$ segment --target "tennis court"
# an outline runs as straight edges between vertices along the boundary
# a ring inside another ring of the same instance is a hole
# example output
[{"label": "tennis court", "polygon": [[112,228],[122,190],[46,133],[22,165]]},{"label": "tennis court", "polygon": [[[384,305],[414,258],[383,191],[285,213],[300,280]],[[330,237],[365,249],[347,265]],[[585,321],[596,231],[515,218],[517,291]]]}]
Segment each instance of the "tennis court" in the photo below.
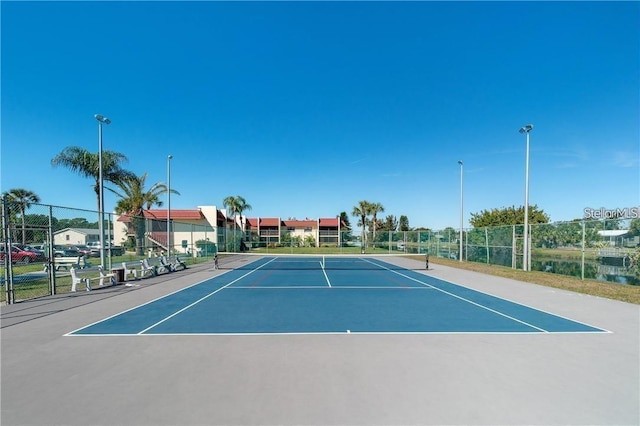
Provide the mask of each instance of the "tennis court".
[{"label": "tennis court", "polygon": [[15,425],[371,425],[523,425],[565,425],[569,424],[636,425],[640,416],[640,309],[635,305],[525,283],[435,264],[427,271],[423,262],[398,257],[314,258],[231,256],[221,259],[221,270],[206,262],[182,271],[137,281],[132,287],[116,286],[94,291],[57,295],[2,307],[2,425]]},{"label": "tennis court", "polygon": [[69,335],[206,334],[315,333],[528,333],[605,332],[605,330],[515,303],[439,279],[402,265],[402,257],[290,256],[246,256],[226,273],[75,331]]}]

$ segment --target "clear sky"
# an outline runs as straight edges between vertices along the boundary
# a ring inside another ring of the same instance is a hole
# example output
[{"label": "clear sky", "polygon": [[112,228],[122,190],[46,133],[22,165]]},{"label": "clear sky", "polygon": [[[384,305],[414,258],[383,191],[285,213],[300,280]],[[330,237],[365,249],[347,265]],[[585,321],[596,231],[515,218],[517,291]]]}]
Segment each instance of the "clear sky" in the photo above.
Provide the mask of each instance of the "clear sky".
[{"label": "clear sky", "polygon": [[[464,162],[464,227],[472,212],[524,204],[526,138],[517,131],[525,124],[533,123],[530,154],[530,200],[557,221],[581,218],[585,208],[631,207],[640,204],[640,2],[13,2],[1,1],[1,79],[1,189],[25,188],[41,196],[42,203],[97,210],[91,181],[63,168],[52,168],[51,159],[65,147],[75,145],[98,151],[97,112],[113,120],[103,133],[103,148],[120,152],[130,158],[124,167],[140,175],[148,173],[147,183],[167,182],[167,156],[171,153],[171,186],[182,194],[171,198],[172,209],[192,209],[200,205],[218,205],[229,195],[242,195],[252,207],[249,217],[334,217],[342,211],[350,213],[359,200],[383,203],[385,215],[408,215],[410,227],[459,227],[460,210],[460,159]],[[116,199],[107,191],[104,208],[112,212]]]}]

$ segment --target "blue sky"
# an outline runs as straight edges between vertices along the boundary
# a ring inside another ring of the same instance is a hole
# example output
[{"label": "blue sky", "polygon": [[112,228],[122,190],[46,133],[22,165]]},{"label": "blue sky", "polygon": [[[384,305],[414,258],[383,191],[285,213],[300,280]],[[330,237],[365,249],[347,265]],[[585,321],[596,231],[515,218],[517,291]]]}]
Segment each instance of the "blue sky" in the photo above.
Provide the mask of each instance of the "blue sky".
[{"label": "blue sky", "polygon": [[[460,168],[457,161],[463,159],[465,227],[472,212],[524,204],[525,138],[517,130],[531,122],[530,200],[557,221],[583,217],[583,209],[629,207],[640,205],[640,2],[6,2],[0,3],[2,24],[1,80],[2,192],[16,187],[32,190],[47,204],[96,210],[91,181],[49,163],[66,146],[77,145],[98,152],[96,112],[113,120],[103,131],[103,148],[124,153],[130,160],[124,167],[140,175],[148,172],[148,183],[167,181],[167,156],[172,153],[171,186],[182,194],[171,198],[172,208],[192,209],[199,205],[220,205],[227,195],[242,195],[253,208],[248,217],[333,217],[342,211],[350,212],[360,199],[384,204],[386,214],[408,216],[411,227],[441,228],[460,225]],[[107,192],[104,206],[110,212],[115,205],[115,197]]]}]

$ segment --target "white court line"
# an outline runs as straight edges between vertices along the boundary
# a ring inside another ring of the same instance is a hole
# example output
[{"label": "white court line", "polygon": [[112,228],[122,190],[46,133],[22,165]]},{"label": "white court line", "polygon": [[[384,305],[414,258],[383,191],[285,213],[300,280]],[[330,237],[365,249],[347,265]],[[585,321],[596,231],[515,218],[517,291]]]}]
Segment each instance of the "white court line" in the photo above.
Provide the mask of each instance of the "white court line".
[{"label": "white court line", "polygon": [[[548,331],[523,322],[504,314],[418,280],[371,261],[365,260],[381,269],[386,269],[420,284],[424,287],[400,288],[396,286],[391,287],[369,286],[345,286],[331,287],[335,289],[400,289],[437,290],[467,302],[540,330],[540,332],[457,332],[448,331],[426,332],[357,332],[353,331],[349,334],[372,335],[445,335],[449,334],[456,335],[502,335],[509,334],[513,335],[560,334],[590,334],[596,331]],[[243,336],[258,336],[263,335],[267,336],[282,335],[333,335],[348,334],[344,332],[286,332],[264,333],[173,333],[143,334],[137,333],[128,334],[120,333],[106,334],[102,333],[90,334],[72,334],[94,325],[177,293],[212,279],[208,278],[204,280],[124,311],[65,334],[64,336],[79,337],[102,336],[106,337],[115,336],[141,336],[145,337],[154,336],[192,336],[196,335],[209,336],[228,336],[232,335]],[[479,291],[459,284],[454,285],[484,294],[557,317],[594,328],[599,333],[613,333],[610,331],[587,324],[514,301]],[[313,286],[275,286],[273,287],[253,287],[254,290],[263,289],[322,289],[327,287]],[[276,259],[272,260],[251,271],[209,295],[216,293],[261,268]],[[251,287],[235,286],[228,289],[247,289]],[[145,331],[159,324],[157,323]]]},{"label": "white court line", "polygon": [[[327,282],[329,288],[333,287],[332,286],[325,269],[324,262],[320,262],[322,270],[323,273]],[[324,257],[323,258],[324,260]]]},{"label": "white court line", "polygon": [[[294,285],[288,286],[234,286],[228,290],[240,289],[244,290],[248,289],[253,290],[288,289],[322,289],[326,291],[327,287],[318,285],[314,286]],[[400,287],[396,285],[394,286],[339,286],[330,287],[335,290],[346,289],[366,289],[401,290],[419,290],[423,291],[428,290],[436,290],[432,287]]]},{"label": "white court line", "polygon": [[144,334],[142,335],[133,333],[131,334],[118,333],[110,334],[90,334],[74,335],[71,337],[142,337],[149,338],[167,336],[179,337],[180,336],[293,336],[351,335],[359,335],[364,336],[371,335],[376,336],[380,335],[385,336],[401,336],[424,335],[492,335],[501,336],[505,335],[526,336],[565,334],[569,335],[582,334],[605,333],[592,331],[562,331],[556,332],[544,331],[516,332],[482,331],[415,331],[409,332],[399,331],[395,332],[357,331],[329,331],[325,332],[231,332],[227,333],[221,332],[205,333],[207,332],[161,333]]},{"label": "white court line", "polygon": [[[63,336],[69,336],[73,337],[80,336],[89,336],[94,334],[73,334],[100,323],[137,309],[173,295],[184,291],[188,289],[199,285],[224,275],[233,271],[231,270],[224,271],[220,274],[197,282],[188,286],[174,291],[162,296],[158,297],[147,302],[133,307],[112,315],[100,320],[94,322],[87,325],[64,334]],[[243,276],[243,277],[255,271],[253,270]],[[270,262],[268,262],[256,269],[258,269]],[[100,336],[105,334],[96,334]],[[224,286],[227,287],[230,283]],[[232,281],[236,282],[237,280]]]},{"label": "white court line", "polygon": [[164,298],[166,298],[178,293],[199,285],[206,282],[218,277],[222,276],[232,271],[233,270],[227,270],[218,275],[204,279],[188,286],[174,291],[162,296],[158,297],[147,302],[133,307],[112,315],[100,320],[94,322],[82,327],[72,331],[62,336],[79,336],[74,333],[90,327],[99,323],[103,322],[139,308],[148,305]]},{"label": "white court line", "polygon": [[545,333],[549,333],[549,331],[536,326],[496,310],[472,301],[463,297],[459,296],[445,290],[432,286],[417,279],[393,270],[382,265],[377,264],[365,258],[364,260],[377,266],[383,267],[383,268],[406,278],[419,283],[423,285],[428,286],[436,290],[471,304],[494,313],[504,317],[539,330]]},{"label": "white court line", "polygon": [[270,263],[276,259],[272,259],[238,278],[230,282],[224,286],[219,288],[211,293],[203,297],[181,309],[172,314],[168,316],[162,320],[144,329],[136,334],[140,335],[153,328],[170,319],[210,297],[233,284],[238,281],[253,273],[266,265]]}]

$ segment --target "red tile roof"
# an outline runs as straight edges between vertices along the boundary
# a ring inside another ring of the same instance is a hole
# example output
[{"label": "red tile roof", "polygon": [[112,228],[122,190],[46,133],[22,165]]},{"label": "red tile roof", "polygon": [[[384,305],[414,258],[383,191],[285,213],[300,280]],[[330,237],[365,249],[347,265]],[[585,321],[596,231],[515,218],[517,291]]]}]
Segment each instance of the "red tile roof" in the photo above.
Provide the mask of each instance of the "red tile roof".
[{"label": "red tile roof", "polygon": [[[180,210],[182,209],[174,210],[172,208],[171,212],[171,219],[176,220],[199,220],[204,218],[204,216],[200,210]],[[147,210],[143,211],[143,216],[147,219],[167,220],[167,210],[155,210]],[[130,222],[130,215],[123,215],[117,220],[123,222]]]},{"label": "red tile roof", "polygon": [[[178,219],[189,220],[197,220],[205,218],[200,210],[188,210],[176,209],[178,210],[171,209],[171,219],[178,220]],[[150,218],[156,217],[159,218],[167,218],[167,210],[148,210],[144,212],[145,217]]]},{"label": "red tile roof", "polygon": [[338,225],[338,218],[321,218],[319,219],[320,223],[320,226],[331,227],[337,227]]},{"label": "red tile roof", "polygon": [[314,227],[317,225],[317,221],[313,220],[284,220],[283,222],[285,226],[290,227],[294,227],[298,228],[303,227]]},{"label": "red tile roof", "polygon": [[260,218],[260,227],[275,227],[280,226],[280,222],[279,218]]}]

